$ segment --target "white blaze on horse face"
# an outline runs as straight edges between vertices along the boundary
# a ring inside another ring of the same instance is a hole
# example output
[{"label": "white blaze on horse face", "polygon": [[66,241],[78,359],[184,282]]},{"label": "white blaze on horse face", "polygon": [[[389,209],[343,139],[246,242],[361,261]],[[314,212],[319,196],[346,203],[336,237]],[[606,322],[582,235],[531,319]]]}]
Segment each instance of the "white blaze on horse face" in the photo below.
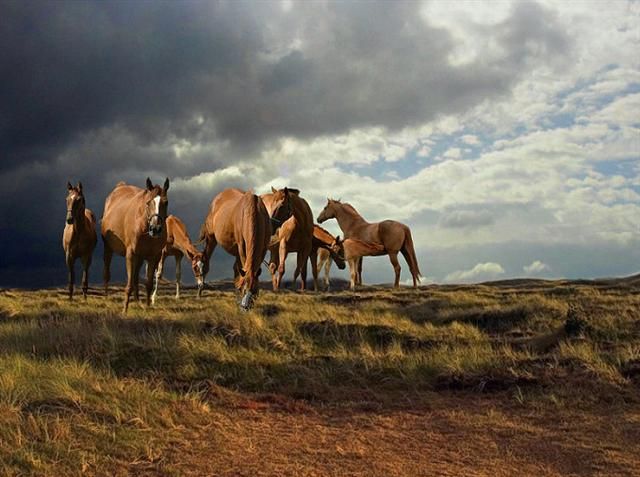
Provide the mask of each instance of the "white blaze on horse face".
[{"label": "white blaze on horse face", "polygon": [[155,205],[155,214],[159,215],[159,211],[160,201],[161,200],[160,196],[156,196],[153,200]]}]

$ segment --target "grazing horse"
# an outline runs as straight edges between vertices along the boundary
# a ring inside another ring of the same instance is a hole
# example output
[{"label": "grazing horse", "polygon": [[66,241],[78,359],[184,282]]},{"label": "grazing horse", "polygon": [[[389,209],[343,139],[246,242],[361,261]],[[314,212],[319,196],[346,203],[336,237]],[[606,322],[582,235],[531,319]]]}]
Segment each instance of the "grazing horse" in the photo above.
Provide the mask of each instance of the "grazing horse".
[{"label": "grazing horse", "polygon": [[165,225],[168,203],[167,194],[170,179],[166,179],[163,187],[154,184],[147,178],[145,190],[120,181],[106,199],[102,223],[102,236],[104,243],[104,277],[105,295],[108,294],[108,285],[110,278],[110,264],[114,252],[126,258],[127,280],[125,291],[124,312],[127,312],[132,290],[136,301],[138,298],[139,271],[143,261],[147,260],[147,281],[146,285],[147,305],[150,305],[154,275],[167,239],[167,233]]},{"label": "grazing horse", "polygon": [[326,230],[318,225],[314,223],[313,238],[313,245],[310,257],[314,282],[314,290],[318,291],[318,284],[317,280],[318,274],[318,270],[324,266],[325,270],[325,287],[328,291],[330,283],[329,276],[331,264],[333,260],[342,271],[345,267],[344,253],[342,249],[342,244],[339,236],[335,237]]},{"label": "grazing horse", "polygon": [[81,182],[74,188],[68,181],[67,186],[68,192],[66,200],[67,209],[66,224],[64,228],[62,241],[68,272],[68,281],[69,299],[73,299],[73,293],[75,277],[74,268],[75,260],[79,257],[83,266],[82,285],[83,297],[87,299],[88,283],[88,272],[92,259],[92,255],[97,242],[95,214],[89,209],[85,208],[85,201]]},{"label": "grazing horse", "polygon": [[334,200],[328,199],[327,204],[318,217],[317,222],[322,223],[330,218],[335,218],[344,234],[345,239],[354,238],[366,243],[383,245],[385,251],[379,255],[388,254],[395,272],[394,287],[399,287],[400,274],[401,268],[397,258],[398,252],[401,252],[408,264],[413,280],[413,284],[415,288],[421,275],[418,265],[411,234],[409,227],[399,222],[390,220],[374,223],[369,223],[349,204]]},{"label": "grazing horse", "polygon": [[180,299],[181,273],[181,268],[182,258],[186,255],[191,262],[191,267],[195,277],[199,289],[203,288],[204,284],[203,278],[204,262],[204,254],[198,250],[192,243],[187,231],[185,224],[177,217],[173,215],[168,215],[165,222],[167,235],[167,241],[162,251],[156,274],[155,284],[152,296],[152,304],[154,303],[157,296],[159,280],[162,278],[164,262],[168,256],[174,256],[176,264],[176,291],[175,298]]},{"label": "grazing horse", "polygon": [[[272,224],[277,228],[278,241],[270,247],[271,254],[269,268],[272,275],[273,290],[277,291],[285,272],[285,265],[287,254],[291,252],[297,252],[297,264],[294,274],[294,286],[298,275],[301,274],[301,286],[300,290],[304,291],[306,287],[307,262],[313,247],[313,214],[307,202],[299,196],[299,190],[287,188],[277,190],[272,187],[272,193],[264,194],[261,197],[271,217]],[[287,210],[286,220],[282,221],[276,218],[283,208]]]},{"label": "grazing horse", "polygon": [[252,307],[253,301],[259,290],[259,277],[261,270],[261,266],[268,248],[271,235],[270,218],[262,199],[250,191],[245,192],[237,189],[226,189],[220,193],[213,199],[201,230],[199,241],[205,241],[204,259],[205,263],[204,273],[208,272],[208,264],[215,248],[219,244],[231,255],[235,257],[234,271],[235,285],[242,295],[240,306],[245,311]]}]

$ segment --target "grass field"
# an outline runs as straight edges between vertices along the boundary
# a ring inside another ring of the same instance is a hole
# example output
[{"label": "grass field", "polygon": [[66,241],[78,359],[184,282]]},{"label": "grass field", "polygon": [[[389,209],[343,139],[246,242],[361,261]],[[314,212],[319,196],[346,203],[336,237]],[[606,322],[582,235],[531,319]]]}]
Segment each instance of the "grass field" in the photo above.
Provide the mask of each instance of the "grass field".
[{"label": "grass field", "polygon": [[152,310],[134,303],[128,316],[121,316],[121,290],[106,298],[95,288],[87,301],[68,302],[62,289],[0,291],[0,475],[276,475],[351,476],[512,475],[640,475],[640,278],[588,282],[515,281],[473,286],[433,286],[395,291],[379,287],[324,293],[262,292],[253,311],[239,312],[234,292],[220,284],[198,300],[190,289],[177,302],[166,288]]}]

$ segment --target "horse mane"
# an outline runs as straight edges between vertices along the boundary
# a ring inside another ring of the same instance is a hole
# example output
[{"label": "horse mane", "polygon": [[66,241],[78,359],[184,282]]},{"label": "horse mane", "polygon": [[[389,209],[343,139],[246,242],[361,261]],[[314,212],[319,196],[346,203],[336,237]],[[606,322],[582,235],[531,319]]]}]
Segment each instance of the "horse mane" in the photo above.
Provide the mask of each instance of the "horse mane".
[{"label": "horse mane", "polygon": [[321,226],[317,224],[314,224],[314,228],[315,227],[319,229],[332,237],[334,236],[331,233]]},{"label": "horse mane", "polygon": [[356,209],[349,203],[343,203],[339,201],[336,202],[338,202],[348,211],[354,214],[359,217],[362,217]]},{"label": "horse mane", "polygon": [[116,185],[115,187],[119,187],[122,186],[127,185],[125,181],[119,181]]}]

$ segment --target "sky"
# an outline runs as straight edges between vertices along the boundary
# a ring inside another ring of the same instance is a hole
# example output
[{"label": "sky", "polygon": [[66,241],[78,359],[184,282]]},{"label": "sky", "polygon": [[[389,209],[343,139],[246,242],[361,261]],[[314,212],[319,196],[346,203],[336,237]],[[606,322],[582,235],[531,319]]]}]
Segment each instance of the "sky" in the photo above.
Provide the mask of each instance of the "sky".
[{"label": "sky", "polygon": [[[333,2],[257,1],[187,2],[34,1],[0,0],[0,263],[0,286],[32,287],[63,284],[67,278],[61,241],[65,220],[66,182],[83,181],[87,205],[101,218],[105,197],[120,179],[142,187],[148,175],[157,184],[170,177],[169,211],[184,219],[194,240],[213,196],[227,187],[252,188],[259,193],[286,186],[299,188],[317,217],[329,197],[349,202],[370,222],[393,218],[410,226],[425,283],[462,283],[518,277],[583,278],[632,275],[640,268],[640,1],[493,1]],[[363,277],[369,283],[391,283],[394,273],[386,257],[365,258]],[[231,277],[231,259],[217,250],[209,279]],[[102,244],[94,254],[91,282],[102,281]],[[124,277],[124,260],[113,260],[115,279]],[[324,223],[331,232],[341,233],[334,220]],[[411,277],[401,259],[403,283]],[[333,276],[348,277],[334,267]]]}]

